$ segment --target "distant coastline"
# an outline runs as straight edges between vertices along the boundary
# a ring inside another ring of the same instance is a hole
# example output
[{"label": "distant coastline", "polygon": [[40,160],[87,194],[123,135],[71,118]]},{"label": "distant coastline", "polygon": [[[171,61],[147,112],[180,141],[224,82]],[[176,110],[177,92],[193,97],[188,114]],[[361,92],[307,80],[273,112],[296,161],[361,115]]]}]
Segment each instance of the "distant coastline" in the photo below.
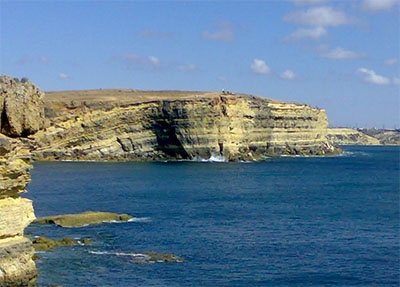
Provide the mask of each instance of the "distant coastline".
[{"label": "distant coastline", "polygon": [[400,145],[400,129],[387,129],[365,128],[358,128],[356,129],[344,127],[333,127],[328,129],[327,137],[333,144],[338,145]]}]

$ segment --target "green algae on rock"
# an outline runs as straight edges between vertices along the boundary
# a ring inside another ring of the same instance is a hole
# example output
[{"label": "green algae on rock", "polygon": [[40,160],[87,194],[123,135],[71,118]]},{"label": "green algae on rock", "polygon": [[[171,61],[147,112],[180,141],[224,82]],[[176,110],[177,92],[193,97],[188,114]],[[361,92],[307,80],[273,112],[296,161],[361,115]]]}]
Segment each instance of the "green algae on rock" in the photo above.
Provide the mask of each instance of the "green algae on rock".
[{"label": "green algae on rock", "polygon": [[35,220],[34,223],[43,224],[54,224],[58,226],[69,228],[76,227],[81,227],[87,225],[99,224],[105,222],[123,222],[133,218],[133,216],[126,214],[120,214],[109,212],[102,212],[88,211],[83,213],[75,214],[68,214],[52,216],[40,218]]}]

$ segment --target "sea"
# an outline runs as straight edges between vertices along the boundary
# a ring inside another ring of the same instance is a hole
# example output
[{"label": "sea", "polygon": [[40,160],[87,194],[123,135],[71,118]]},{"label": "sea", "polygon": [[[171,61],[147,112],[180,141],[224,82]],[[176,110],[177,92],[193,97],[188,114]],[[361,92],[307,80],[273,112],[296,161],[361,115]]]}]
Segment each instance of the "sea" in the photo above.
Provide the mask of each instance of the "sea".
[{"label": "sea", "polygon": [[[64,228],[53,225],[31,224],[24,232],[30,236],[44,236],[54,239],[69,237],[78,239],[89,238],[92,244],[61,247],[47,252],[39,252],[36,263],[39,275],[36,283],[40,286],[222,286],[400,286],[399,170],[400,146],[345,146],[343,155],[331,157],[286,157],[270,158],[262,162],[219,162],[211,161],[195,162],[187,161],[165,162],[35,162],[31,173],[32,180],[24,197],[32,199],[37,217],[89,211],[105,211],[130,214],[135,218],[125,223],[106,223],[76,228]],[[135,258],[146,251],[172,254],[184,258],[183,262],[160,262],[139,264]]]}]

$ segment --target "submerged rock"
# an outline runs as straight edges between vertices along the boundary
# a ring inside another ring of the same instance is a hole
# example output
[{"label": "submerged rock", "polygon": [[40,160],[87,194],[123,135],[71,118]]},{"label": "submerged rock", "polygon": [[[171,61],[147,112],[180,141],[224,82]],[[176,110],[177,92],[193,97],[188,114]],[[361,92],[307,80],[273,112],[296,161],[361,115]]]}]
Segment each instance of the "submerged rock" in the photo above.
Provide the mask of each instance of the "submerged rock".
[{"label": "submerged rock", "polygon": [[62,227],[66,227],[70,228],[75,227],[81,227],[87,225],[99,224],[105,222],[121,221],[122,222],[134,218],[130,215],[126,214],[119,214],[108,212],[100,212],[88,211],[83,213],[75,214],[69,214],[52,216],[40,218],[35,220],[34,223],[43,224],[54,224]]},{"label": "submerged rock", "polygon": [[175,255],[170,253],[159,253],[154,251],[134,252],[113,252],[93,251],[88,252],[95,255],[104,255],[108,256],[112,255],[117,256],[122,256],[128,258],[130,262],[137,264],[141,264],[162,263],[180,263],[184,261],[184,258]]},{"label": "submerged rock", "polygon": [[32,239],[33,246],[36,252],[37,251],[48,251],[58,247],[65,246],[80,245],[84,244],[85,245],[90,244],[90,240],[86,239],[78,240],[70,238],[64,238],[60,240],[53,240],[43,236]]},{"label": "submerged rock", "polygon": [[153,251],[146,251],[142,253],[150,258],[144,263],[166,262],[183,262],[184,260],[184,258],[180,257],[175,256],[177,255],[171,254],[166,254],[160,253]]}]

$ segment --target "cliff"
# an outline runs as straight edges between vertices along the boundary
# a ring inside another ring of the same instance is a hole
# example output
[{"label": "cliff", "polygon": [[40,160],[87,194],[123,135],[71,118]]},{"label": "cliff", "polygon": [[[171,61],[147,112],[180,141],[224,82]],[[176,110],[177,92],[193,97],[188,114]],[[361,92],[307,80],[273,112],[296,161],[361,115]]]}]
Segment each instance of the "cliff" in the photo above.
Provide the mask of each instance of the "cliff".
[{"label": "cliff", "polygon": [[327,136],[330,141],[337,145],[400,145],[400,130],[374,129],[362,129],[340,128],[329,128]]},{"label": "cliff", "polygon": [[375,138],[365,134],[357,130],[349,128],[330,128],[329,127],[327,136],[330,141],[333,142],[338,145],[378,145],[380,144],[379,140]]},{"label": "cliff", "polygon": [[305,104],[289,103],[248,95],[211,92],[155,91],[120,90],[92,90],[88,91],[46,92],[45,103],[46,116],[51,125],[33,135],[36,143],[34,154],[36,158],[52,160],[154,160],[181,159],[259,160],[269,156],[274,156],[283,154],[322,155],[338,152],[327,140],[327,118],[324,110],[313,108]]},{"label": "cliff", "polygon": [[34,251],[31,241],[24,237],[24,230],[35,218],[34,212],[31,200],[20,197],[30,180],[31,157],[27,140],[23,138],[43,127],[44,121],[44,111],[42,102],[43,94],[37,87],[27,81],[21,82],[6,76],[0,76],[0,110],[1,114],[0,127],[0,242],[0,286],[28,286],[37,275],[35,264],[32,259]]},{"label": "cliff", "polygon": [[377,129],[373,128],[371,129],[356,129],[361,132],[363,132],[362,133],[375,138],[379,140],[380,144],[385,145],[400,145],[400,130],[398,129]]}]

